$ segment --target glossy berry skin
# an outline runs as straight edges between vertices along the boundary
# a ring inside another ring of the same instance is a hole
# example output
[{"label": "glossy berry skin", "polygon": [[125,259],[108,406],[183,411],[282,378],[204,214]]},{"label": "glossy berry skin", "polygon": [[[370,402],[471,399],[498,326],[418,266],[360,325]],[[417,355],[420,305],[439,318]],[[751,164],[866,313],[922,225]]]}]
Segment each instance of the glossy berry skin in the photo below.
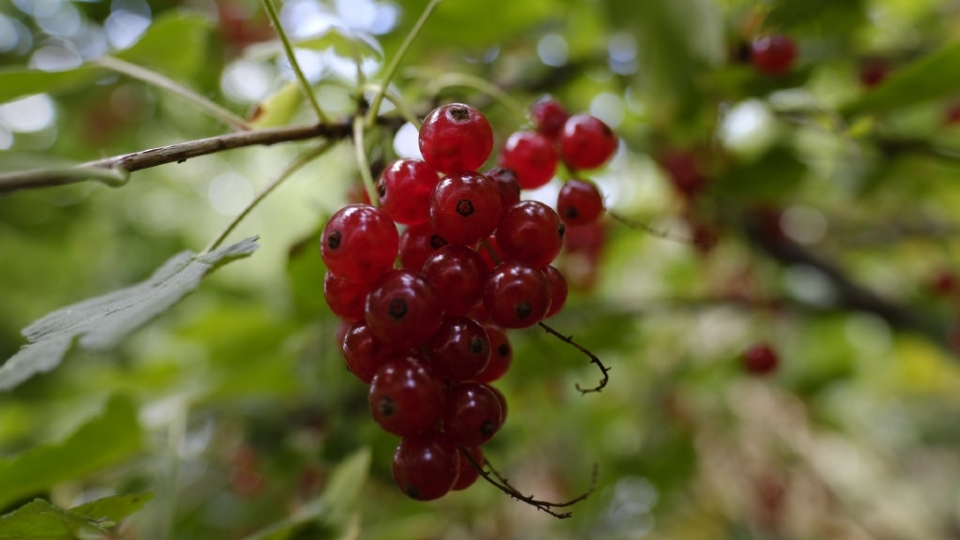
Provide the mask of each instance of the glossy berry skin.
[{"label": "glossy berry skin", "polygon": [[325,274],[323,290],[324,297],[328,306],[335,315],[346,321],[353,322],[364,318],[366,299],[372,284],[368,283],[354,283],[341,278],[328,270]]},{"label": "glossy berry skin", "polygon": [[769,343],[762,342],[753,345],[744,352],[743,359],[743,363],[744,369],[750,373],[757,375],[765,375],[771,373],[776,370],[779,362],[778,354]]},{"label": "glossy berry skin", "polygon": [[482,113],[471,106],[459,103],[454,103],[441,106],[431,111],[423,121],[419,134],[419,146],[425,161],[444,175],[462,171],[474,171],[481,167],[491,154],[494,140],[491,126]]},{"label": "glossy berry skin", "polygon": [[463,381],[471,379],[482,373],[489,363],[491,355],[491,343],[484,328],[477,322],[466,317],[447,317],[425,347],[426,354],[431,366],[440,377],[454,381]]},{"label": "glossy berry skin", "polygon": [[365,320],[374,336],[378,339],[399,349],[404,349],[418,346],[426,342],[440,326],[443,316],[440,300],[435,288],[421,274],[406,270],[392,270],[375,282],[367,298]]},{"label": "glossy berry skin", "polygon": [[450,243],[468,245],[475,244],[493,232],[500,218],[501,207],[499,190],[491,180],[477,172],[458,172],[445,177],[436,187],[431,196],[430,219],[435,231]]},{"label": "glossy berry skin", "polygon": [[375,374],[371,380],[368,396],[368,402],[372,417],[387,432],[403,437],[424,433],[435,428],[445,404],[444,387],[442,382],[425,360],[412,355],[398,357],[384,364]]},{"label": "glossy berry skin", "polygon": [[508,329],[526,328],[535,325],[543,319],[549,308],[551,301],[551,290],[549,281],[543,272],[537,268],[514,261],[507,261],[494,268],[484,287],[483,304],[493,323]]},{"label": "glossy berry skin", "polygon": [[485,462],[483,451],[481,446],[468,446],[460,449],[460,461],[459,472],[457,480],[452,488],[452,491],[460,491],[465,489],[474,484],[480,475],[476,467],[464,453],[464,449],[478,466],[483,467]]},{"label": "glossy berry skin", "polygon": [[348,329],[341,342],[341,348],[347,368],[361,381],[366,384],[370,384],[375,374],[380,368],[397,355],[400,351],[376,339],[370,331],[365,321],[361,320],[352,324]]},{"label": "glossy berry skin", "polygon": [[559,102],[549,96],[544,96],[537,100],[530,108],[530,114],[537,131],[552,140],[556,140],[559,136],[564,124],[570,115]]},{"label": "glossy berry skin", "polygon": [[561,311],[566,301],[568,294],[568,286],[565,276],[556,267],[548,265],[543,270],[550,283],[551,289],[551,303],[545,318],[551,317]]},{"label": "glossy berry skin", "polygon": [[392,219],[381,209],[368,205],[348,205],[334,214],[324,227],[321,239],[321,256],[329,271],[346,280],[359,283],[371,283],[392,267],[397,255],[399,243],[399,235]]},{"label": "glossy berry skin", "polygon": [[408,497],[422,501],[435,500],[447,494],[453,487],[457,479],[460,467],[460,450],[450,437],[443,433],[432,431],[417,436],[405,437],[395,451],[392,464],[392,475],[396,484]]},{"label": "glossy berry skin", "polygon": [[541,267],[553,261],[559,253],[563,245],[563,236],[566,228],[560,221],[558,214],[552,208],[538,201],[527,200],[519,203],[504,211],[496,230],[496,239],[499,247],[508,259],[512,259],[532,266]]},{"label": "glossy berry skin", "polygon": [[401,234],[399,242],[399,256],[402,268],[420,272],[426,260],[432,253],[449,244],[446,240],[437,234],[429,222],[409,227]]},{"label": "glossy berry skin", "polygon": [[518,181],[522,189],[535,189],[548,183],[554,176],[558,162],[558,157],[552,141],[541,133],[529,131],[518,131],[509,136],[502,149],[498,160],[500,167],[513,170],[516,174]]},{"label": "glossy berry skin", "polygon": [[572,179],[565,183],[558,194],[557,207],[557,213],[564,224],[570,226],[576,226],[588,224],[599,218],[604,212],[603,198],[597,186],[591,182],[576,179]]},{"label": "glossy berry skin", "polygon": [[500,194],[501,202],[501,208],[506,209],[520,201],[521,195],[521,188],[516,174],[513,170],[500,167],[495,167],[484,172],[483,174],[493,181],[497,187]]},{"label": "glossy berry skin", "polygon": [[505,422],[508,415],[508,407],[506,398],[500,390],[493,386],[487,385],[487,386],[497,397],[501,407],[501,427]]},{"label": "glossy berry skin", "polygon": [[598,118],[585,114],[579,114],[570,117],[565,123],[561,132],[559,139],[560,152],[563,160],[573,170],[587,170],[597,168],[606,163],[613,155],[617,149],[618,139],[610,127]]},{"label": "glossy berry skin", "polygon": [[456,444],[467,445],[480,445],[490,440],[499,430],[502,424],[502,413],[499,400],[496,395],[484,384],[473,382],[464,382],[453,387],[447,395],[446,404],[442,415],[443,429]]},{"label": "glossy berry skin", "polygon": [[429,218],[430,195],[440,179],[435,169],[422,160],[405,158],[391,162],[383,172],[377,184],[380,206],[395,222],[407,225],[412,225],[427,222]]},{"label": "glossy berry skin", "polygon": [[796,46],[792,39],[783,35],[772,35],[755,39],[751,45],[751,64],[759,71],[766,74],[776,75],[788,72],[793,66],[796,56]]},{"label": "glossy berry skin", "polygon": [[490,347],[491,351],[490,360],[486,368],[481,373],[474,377],[474,381],[482,383],[489,383],[500,379],[508,370],[512,362],[513,353],[509,339],[505,331],[501,328],[492,324],[484,324],[483,326],[490,341]]},{"label": "glossy berry skin", "polygon": [[444,310],[447,315],[466,315],[482,301],[482,290],[489,273],[489,267],[481,254],[471,248],[460,245],[448,245],[434,252],[428,257],[423,266],[422,273],[426,279],[432,283],[438,292]]}]

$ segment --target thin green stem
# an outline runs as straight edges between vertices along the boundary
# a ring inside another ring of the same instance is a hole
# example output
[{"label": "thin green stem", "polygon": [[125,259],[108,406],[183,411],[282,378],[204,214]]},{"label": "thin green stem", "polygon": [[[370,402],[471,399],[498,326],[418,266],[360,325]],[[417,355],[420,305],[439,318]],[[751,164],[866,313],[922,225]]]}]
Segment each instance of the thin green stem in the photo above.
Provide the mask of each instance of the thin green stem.
[{"label": "thin green stem", "polygon": [[365,122],[368,127],[372,125],[373,121],[377,116],[381,105],[390,82],[395,74],[404,56],[415,38],[419,33],[428,18],[437,5],[444,0],[431,0],[424,10],[420,17],[408,34],[395,54],[387,68],[381,86],[380,90],[375,96],[367,113]]},{"label": "thin green stem", "polygon": [[109,56],[104,56],[95,62],[101,66],[171,92],[194,104],[215,118],[239,130],[252,130],[253,126],[241,117],[186,87],[160,74],[117,58]]},{"label": "thin green stem", "polygon": [[503,105],[511,114],[514,118],[521,119],[526,118],[528,112],[520,103],[495,84],[487,80],[477,76],[465,73],[446,73],[438,75],[432,71],[413,69],[410,73],[415,77],[431,81],[431,94],[435,95],[445,88],[458,86],[472,88],[490,96]]},{"label": "thin green stem", "polygon": [[244,218],[265,198],[284,181],[301,168],[331,148],[336,141],[331,138],[314,147],[306,150],[299,155],[275,178],[263,188],[250,202],[207,246],[202,253],[208,253],[217,248]]},{"label": "thin green stem", "polygon": [[297,60],[291,43],[281,24],[279,15],[273,3],[273,0],[261,0],[281,40],[288,60],[301,86],[302,91],[314,110],[321,124],[327,124],[329,121],[316,99],[311,86],[302,71]]},{"label": "thin green stem", "polygon": [[398,95],[388,90],[382,91],[382,86],[374,83],[368,83],[361,86],[363,91],[383,92],[385,98],[393,104],[399,113],[406,121],[411,123],[419,130],[421,126],[421,122],[412,112]]},{"label": "thin green stem", "polygon": [[380,206],[379,196],[371,173],[369,163],[366,156],[366,151],[364,141],[365,122],[363,117],[359,114],[354,118],[353,127],[353,137],[356,157],[360,174],[364,184],[365,189],[370,199],[371,203],[375,206]]}]

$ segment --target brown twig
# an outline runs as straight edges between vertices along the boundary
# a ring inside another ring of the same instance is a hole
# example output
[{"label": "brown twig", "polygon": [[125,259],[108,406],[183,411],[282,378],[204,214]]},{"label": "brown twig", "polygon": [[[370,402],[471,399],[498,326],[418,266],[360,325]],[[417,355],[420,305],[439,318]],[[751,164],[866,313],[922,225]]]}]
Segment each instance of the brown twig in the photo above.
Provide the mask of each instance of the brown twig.
[{"label": "brown twig", "polygon": [[570,518],[573,512],[558,512],[553,509],[569,507],[584,500],[594,492],[598,474],[598,466],[594,464],[591,474],[590,486],[584,493],[567,501],[558,503],[536,499],[533,495],[527,496],[509,483],[492,465],[486,458],[481,466],[465,448],[460,446],[461,455],[466,457],[482,478],[509,496],[515,499],[535,507],[540,510],[560,519]]},{"label": "brown twig", "polygon": [[541,321],[538,324],[548,332],[564,342],[576,348],[590,358],[591,363],[596,364],[602,373],[602,378],[597,387],[585,389],[576,383],[576,389],[583,394],[599,392],[606,386],[609,380],[608,373],[610,369],[603,364],[597,356],[584,347],[574,341],[571,336],[564,336],[554,329]]}]

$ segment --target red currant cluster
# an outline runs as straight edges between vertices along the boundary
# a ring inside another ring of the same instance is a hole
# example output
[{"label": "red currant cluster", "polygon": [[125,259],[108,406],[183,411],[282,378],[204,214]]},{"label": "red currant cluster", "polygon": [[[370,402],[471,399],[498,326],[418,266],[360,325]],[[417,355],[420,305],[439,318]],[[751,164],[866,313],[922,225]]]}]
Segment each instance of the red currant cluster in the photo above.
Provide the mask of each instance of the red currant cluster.
[{"label": "red currant cluster", "polygon": [[428,501],[471,485],[480,475],[474,464],[484,464],[482,446],[499,431],[508,410],[503,395],[489,384],[503,376],[513,359],[505,329],[527,328],[560,311],[567,297],[566,278],[550,264],[561,250],[566,225],[592,222],[603,212],[602,198],[592,183],[570,180],[561,192],[558,212],[544,203],[520,199],[521,189],[541,186],[553,177],[560,156],[572,170],[596,167],[607,161],[616,148],[617,138],[603,122],[586,115],[569,117],[554,101],[541,101],[533,109],[537,130],[512,134],[500,157],[500,166],[482,174],[476,171],[489,159],[494,143],[491,125],[479,111],[464,104],[449,104],[435,109],[424,120],[418,140],[424,160],[402,159],[389,163],[375,186],[381,205],[351,204],[334,213],[322,232],[321,255],[327,267],[323,291],[330,309],[348,324],[341,347],[349,370],[368,386],[371,416],[383,429],[402,438],[393,458],[393,476],[400,489],[411,498]]}]

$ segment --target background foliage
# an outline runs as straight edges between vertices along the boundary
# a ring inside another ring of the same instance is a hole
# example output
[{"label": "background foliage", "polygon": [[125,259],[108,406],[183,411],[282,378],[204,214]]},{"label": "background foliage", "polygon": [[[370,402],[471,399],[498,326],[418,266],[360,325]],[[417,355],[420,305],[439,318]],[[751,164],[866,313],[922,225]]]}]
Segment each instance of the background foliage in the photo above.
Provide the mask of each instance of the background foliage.
[{"label": "background foliage", "polygon": [[[613,125],[625,144],[613,162],[595,177],[617,214],[670,232],[671,241],[608,219],[596,280],[576,292],[553,326],[575,337],[614,369],[605,392],[582,397],[573,388],[598,376],[579,353],[538,330],[514,332],[515,364],[502,384],[511,415],[487,455],[522,491],[555,500],[574,497],[589,485],[591,463],[600,465],[596,491],[566,520],[555,520],[483,484],[433,503],[410,502],[393,486],[388,468],[396,439],[377,430],[368,416],[365,389],[344,370],[335,337],[339,323],[324,305],[316,237],[327,216],[344,204],[359,175],[348,139],[297,173],[243,221],[229,241],[260,235],[260,250],[209,275],[195,292],[111,350],[73,347],[61,366],[0,395],[0,538],[72,538],[81,533],[126,538],[879,538],[960,538],[960,374],[956,362],[957,285],[949,286],[957,260],[960,137],[954,100],[960,99],[960,3],[946,0],[524,0],[447,0],[438,6],[410,50],[391,87],[419,117],[435,104],[459,99],[482,107],[502,140],[526,121],[513,110],[550,91],[574,111],[589,111]],[[313,123],[261,4],[247,0],[0,0],[0,130],[0,172],[65,165],[226,133],[231,128],[179,96],[99,64],[104,53],[159,73],[262,127]],[[96,182],[0,194],[0,358],[13,357],[26,342],[19,331],[53,310],[137,284],[181,251],[199,252],[307,142],[226,151],[137,172],[118,190]],[[326,114],[341,119],[354,111],[358,69],[374,82],[428,2],[288,0],[280,13]],[[771,78],[752,69],[743,52],[753,36],[781,32],[795,39],[800,55],[791,73]],[[690,201],[674,189],[664,156],[689,155],[706,181],[705,194]],[[781,370],[763,380],[742,372],[741,351],[761,340],[780,351]],[[408,151],[389,125],[368,132],[370,161],[382,163]],[[887,76],[875,87],[860,82],[863,73],[880,65]],[[503,87],[509,99],[491,99],[476,80]],[[549,200],[558,188],[552,185],[533,195]],[[674,239],[716,237],[716,245]]]}]

